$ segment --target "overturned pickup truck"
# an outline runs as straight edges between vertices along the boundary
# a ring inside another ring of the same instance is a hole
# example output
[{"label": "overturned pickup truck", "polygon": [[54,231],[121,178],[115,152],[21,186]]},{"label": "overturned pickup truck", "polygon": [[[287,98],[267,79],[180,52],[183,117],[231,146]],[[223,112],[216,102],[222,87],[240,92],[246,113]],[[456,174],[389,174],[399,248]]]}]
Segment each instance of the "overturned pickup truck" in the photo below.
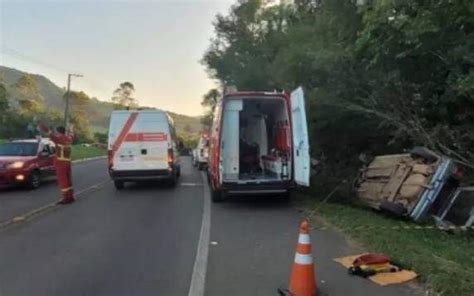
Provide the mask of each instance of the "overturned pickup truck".
[{"label": "overturned pickup truck", "polygon": [[373,208],[399,216],[407,216],[416,221],[420,221],[431,216],[438,217],[450,206],[453,195],[459,185],[463,169],[450,159],[439,155],[423,147],[416,147],[408,154],[386,155],[377,157],[367,166],[362,169],[355,183],[355,188],[359,199],[365,204]]}]

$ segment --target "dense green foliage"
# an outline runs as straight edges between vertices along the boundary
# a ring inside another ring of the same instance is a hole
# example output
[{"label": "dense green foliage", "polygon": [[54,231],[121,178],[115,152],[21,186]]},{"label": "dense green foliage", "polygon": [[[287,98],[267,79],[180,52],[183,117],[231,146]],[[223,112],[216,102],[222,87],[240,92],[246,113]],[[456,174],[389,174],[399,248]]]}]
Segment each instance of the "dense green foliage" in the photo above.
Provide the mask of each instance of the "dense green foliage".
[{"label": "dense green foliage", "polygon": [[301,0],[292,5],[263,6],[259,0],[238,0],[227,15],[218,15],[214,23],[215,36],[202,61],[211,76],[222,84],[235,86],[240,90],[266,90],[281,89],[292,90],[302,84],[306,94],[313,157],[321,160],[323,169],[317,180],[317,189],[332,188],[338,183],[353,176],[360,165],[359,156],[403,151],[415,145],[424,145],[443,154],[448,155],[470,166],[474,166],[474,73],[474,2],[469,0],[437,1],[420,0],[402,1],[368,1],[372,5],[355,5],[357,1],[337,0],[315,1]]},{"label": "dense green foliage", "polygon": [[206,108],[206,112],[205,114],[201,119],[201,124],[203,125],[204,129],[209,129],[212,124],[214,111],[219,99],[220,99],[221,95],[221,93],[216,89],[211,89],[204,95],[202,100],[201,105]]},{"label": "dense green foliage", "polygon": [[117,110],[118,109],[133,108],[137,108],[138,104],[137,100],[133,97],[135,90],[133,83],[127,81],[122,83],[118,87],[114,92],[112,97],[112,101],[115,105]]},{"label": "dense green foliage", "polygon": [[186,132],[180,132],[182,133],[178,133],[178,139],[181,144],[179,147],[181,151],[180,152],[184,155],[190,154],[193,149],[195,149],[198,143],[199,139],[199,134]]}]

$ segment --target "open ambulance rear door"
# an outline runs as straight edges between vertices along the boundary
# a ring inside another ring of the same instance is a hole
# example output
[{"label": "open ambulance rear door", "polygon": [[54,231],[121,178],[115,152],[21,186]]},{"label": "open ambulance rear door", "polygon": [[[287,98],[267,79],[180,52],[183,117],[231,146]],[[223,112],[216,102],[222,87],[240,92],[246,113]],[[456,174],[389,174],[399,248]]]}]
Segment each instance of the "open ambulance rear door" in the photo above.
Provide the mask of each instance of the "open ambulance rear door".
[{"label": "open ambulance rear door", "polygon": [[308,131],[305,106],[304,94],[303,89],[299,87],[291,93],[291,110],[293,146],[294,168],[294,179],[297,184],[303,186],[310,186],[310,165],[309,144]]}]

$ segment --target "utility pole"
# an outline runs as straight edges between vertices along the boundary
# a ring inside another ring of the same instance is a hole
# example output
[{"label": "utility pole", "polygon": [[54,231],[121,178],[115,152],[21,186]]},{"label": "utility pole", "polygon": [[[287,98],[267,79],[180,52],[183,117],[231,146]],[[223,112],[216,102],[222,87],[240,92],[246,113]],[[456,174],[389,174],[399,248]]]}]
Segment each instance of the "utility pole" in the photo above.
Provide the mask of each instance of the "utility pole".
[{"label": "utility pole", "polygon": [[64,117],[64,126],[68,131],[69,123],[69,114],[70,96],[70,90],[71,78],[74,77],[83,77],[83,75],[79,74],[68,74],[67,90],[66,95],[66,99]]}]

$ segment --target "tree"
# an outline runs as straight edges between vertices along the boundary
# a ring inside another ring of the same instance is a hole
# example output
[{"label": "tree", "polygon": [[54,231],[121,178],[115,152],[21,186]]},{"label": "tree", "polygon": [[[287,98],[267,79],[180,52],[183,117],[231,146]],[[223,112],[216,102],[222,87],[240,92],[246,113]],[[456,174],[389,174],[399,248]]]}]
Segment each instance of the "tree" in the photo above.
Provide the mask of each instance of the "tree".
[{"label": "tree", "polygon": [[44,99],[39,92],[36,82],[31,75],[27,74],[19,79],[13,86],[17,93],[18,93],[18,97],[16,99],[20,107],[20,111],[24,114],[33,116],[38,113],[42,112],[44,109]]},{"label": "tree", "polygon": [[75,137],[80,142],[89,142],[93,140],[93,136],[91,130],[90,122],[89,121],[87,112],[88,108],[87,108],[91,100],[85,93],[81,91],[79,92],[71,91],[69,95],[70,95],[71,112],[71,123],[73,124]]},{"label": "tree", "polygon": [[474,137],[472,133],[474,126],[474,116],[471,111],[474,107],[474,61],[472,54],[474,27],[474,20],[472,16],[474,5],[472,1],[394,1],[377,3],[369,10],[364,11],[363,26],[356,44],[357,58],[362,61],[362,66],[371,74],[365,83],[369,87],[365,100],[360,102],[357,107],[363,111],[379,117],[385,122],[395,127],[394,135],[398,138],[407,138],[414,143],[425,145],[443,154],[448,155],[474,168]]},{"label": "tree", "polygon": [[0,114],[2,114],[2,115],[7,113],[9,109],[8,93],[5,86],[2,79],[1,81],[0,79]]},{"label": "tree", "polygon": [[[357,6],[356,1],[338,0],[319,1],[300,0],[289,6],[279,5],[266,8],[258,0],[239,0],[232,7],[228,15],[217,15],[214,23],[215,35],[202,60],[210,76],[223,85],[234,85],[240,90],[294,89],[301,84],[305,90],[313,157],[319,158],[327,170],[318,180],[319,188],[326,187],[330,190],[343,179],[353,178],[360,164],[357,160],[359,153],[372,154],[396,153],[415,145],[424,145],[472,166],[474,162],[474,114],[474,75],[472,69],[474,62],[472,55],[474,22],[472,15],[474,2],[465,0],[443,1],[371,1],[371,6]],[[207,126],[212,122],[212,113],[207,112],[201,120]]]},{"label": "tree", "polygon": [[126,81],[126,82],[121,83],[119,87],[114,91],[113,95],[112,100],[116,105],[119,108],[135,108],[139,105],[134,97],[133,99],[133,95],[135,91],[134,85],[130,82]]},{"label": "tree", "polygon": [[183,129],[184,131],[184,132],[188,133],[192,133],[193,132],[193,128],[190,126],[192,125],[186,124]]},{"label": "tree", "polygon": [[207,107],[211,109],[211,112],[214,112],[216,106],[221,97],[221,93],[216,89],[210,89],[203,97],[203,99],[201,103],[202,106]]},{"label": "tree", "polygon": [[0,79],[0,137],[5,135],[5,128],[7,124],[7,122],[9,118],[10,113],[9,112],[9,108],[8,93],[5,86],[2,79],[1,81]]},{"label": "tree", "polygon": [[207,129],[212,125],[214,113],[216,107],[221,97],[221,93],[216,89],[211,89],[204,95],[201,104],[204,107],[206,107],[205,115],[201,118],[201,124],[205,127],[203,128]]}]

